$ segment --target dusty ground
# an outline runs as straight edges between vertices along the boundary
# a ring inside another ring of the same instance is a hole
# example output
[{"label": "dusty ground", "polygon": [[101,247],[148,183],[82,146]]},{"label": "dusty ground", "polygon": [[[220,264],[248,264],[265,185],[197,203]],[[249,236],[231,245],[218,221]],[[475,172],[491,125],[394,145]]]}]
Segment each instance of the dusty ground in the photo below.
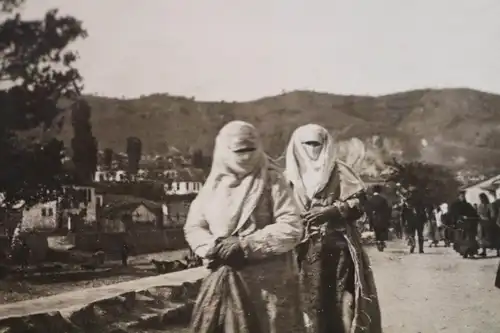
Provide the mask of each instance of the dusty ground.
[{"label": "dusty ground", "polygon": [[450,248],[425,248],[426,254],[409,254],[407,248],[400,242],[391,242],[386,252],[380,253],[371,247],[369,253],[375,274],[382,311],[384,333],[493,333],[500,332],[500,290],[494,287],[494,280],[499,259],[495,257],[493,252],[489,253],[490,258],[471,260],[462,258]]},{"label": "dusty ground", "polygon": [[[408,249],[400,240],[388,243],[388,249],[381,253],[372,248],[367,249],[371,259],[378,289],[382,312],[384,333],[500,333],[500,290],[494,287],[494,280],[499,259],[494,257],[495,253],[491,252],[488,259],[464,260],[450,248],[425,248],[425,254],[409,254]],[[188,330],[173,329],[165,332],[188,332]]]},{"label": "dusty ground", "polygon": [[[153,266],[148,262],[153,258],[161,260],[175,260],[182,259],[187,252],[184,250],[166,252],[135,256],[130,258],[129,263],[129,268],[125,270],[121,270],[115,276],[103,278],[77,281],[73,281],[53,283],[36,283],[36,281],[28,281],[0,280],[0,304],[10,303],[20,301],[58,294],[63,292],[67,292],[79,289],[96,287],[118,283],[140,278],[147,276],[156,275],[153,271],[146,271]],[[111,267],[120,268],[121,264],[119,261],[107,261],[103,267]]]},{"label": "dusty ground", "polygon": [[[379,293],[383,319],[384,333],[493,333],[500,332],[500,290],[493,287],[496,270],[499,260],[490,253],[488,259],[464,260],[450,248],[426,248],[426,254],[409,254],[405,245],[401,241],[390,242],[385,252],[381,253],[370,247],[368,252],[372,262]],[[53,286],[51,292],[79,289],[83,287],[73,283],[71,286]],[[141,266],[150,258],[136,258],[134,264]],[[189,330],[177,328],[161,332],[184,332]],[[165,255],[152,255],[158,257]],[[104,284],[102,281],[94,282]]]}]

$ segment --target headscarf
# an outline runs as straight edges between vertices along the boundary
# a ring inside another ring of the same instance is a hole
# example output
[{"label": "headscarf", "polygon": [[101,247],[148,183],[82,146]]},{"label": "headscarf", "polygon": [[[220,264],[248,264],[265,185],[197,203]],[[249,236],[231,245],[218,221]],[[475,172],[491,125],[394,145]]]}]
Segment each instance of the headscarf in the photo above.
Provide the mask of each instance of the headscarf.
[{"label": "headscarf", "polygon": [[[365,188],[364,183],[348,165],[337,159],[337,152],[335,147],[333,138],[329,132],[321,126],[314,124],[310,124],[297,128],[293,133],[286,152],[286,178],[293,184],[296,195],[299,202],[303,207],[307,207],[306,203],[327,186],[334,171],[337,168],[340,175],[341,189],[341,196],[339,199],[344,200]],[[311,141],[318,142],[321,146],[318,156],[312,156],[313,154],[307,150],[305,143]]]},{"label": "headscarf", "polygon": [[447,214],[448,212],[448,205],[447,203],[443,203],[440,205],[440,209],[442,213],[443,214]]},{"label": "headscarf", "polygon": [[[208,223],[222,230],[221,234],[228,236],[236,233],[252,214],[264,190],[268,169],[273,166],[264,152],[258,132],[254,126],[242,121],[231,121],[223,127],[216,138],[211,171],[204,185],[201,190],[198,198],[201,202],[200,206],[203,210],[203,214]],[[237,152],[239,149],[254,148],[254,151],[246,152]]]}]

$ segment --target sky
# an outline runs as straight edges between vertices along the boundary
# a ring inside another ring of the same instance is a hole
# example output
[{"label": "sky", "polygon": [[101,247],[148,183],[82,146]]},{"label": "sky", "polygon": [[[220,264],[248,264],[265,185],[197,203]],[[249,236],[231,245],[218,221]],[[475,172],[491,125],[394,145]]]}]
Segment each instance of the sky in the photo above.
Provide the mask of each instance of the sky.
[{"label": "sky", "polygon": [[70,14],[82,20],[90,36],[74,45],[81,57],[78,66],[85,80],[85,92],[106,96],[131,98],[154,93],[167,93],[194,97],[199,100],[249,100],[293,90],[310,90],[342,94],[378,95],[422,88],[468,87],[500,94],[500,0],[142,0],[28,0],[23,13],[28,17],[39,16],[49,8],[59,8],[62,14]]}]

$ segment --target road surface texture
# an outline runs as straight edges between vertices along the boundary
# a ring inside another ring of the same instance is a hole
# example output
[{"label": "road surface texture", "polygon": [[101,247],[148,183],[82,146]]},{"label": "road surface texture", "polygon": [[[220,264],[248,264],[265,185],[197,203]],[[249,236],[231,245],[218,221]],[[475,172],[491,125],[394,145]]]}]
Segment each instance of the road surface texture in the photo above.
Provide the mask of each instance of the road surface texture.
[{"label": "road surface texture", "polygon": [[[372,263],[378,290],[383,320],[383,333],[500,333],[500,289],[494,288],[494,281],[497,268],[500,259],[494,256],[496,252],[489,252],[487,259],[464,259],[451,249],[441,246],[437,248],[425,248],[425,254],[410,254],[405,244],[401,241],[388,242],[388,248],[382,253],[371,247],[367,249]],[[187,333],[188,330],[173,329],[168,333]]]},{"label": "road surface texture", "polygon": [[[494,288],[494,280],[499,259],[494,257],[483,259],[464,259],[449,248],[426,248],[426,254],[409,254],[405,245],[400,241],[389,242],[386,252],[380,253],[373,247],[366,249],[371,259],[379,294],[383,320],[384,333],[500,333],[500,289]],[[101,318],[104,309],[110,306],[121,314],[112,319],[112,323],[130,320],[125,314],[130,314],[130,310],[123,312],[118,311],[127,301],[126,293],[144,290],[151,292],[136,293],[135,302],[141,306],[137,306],[138,315],[148,315],[167,309],[166,305],[157,306],[153,298],[157,295],[168,295],[164,292],[155,291],[153,287],[160,285],[181,285],[184,281],[198,279],[204,275],[201,268],[165,276],[152,277],[111,286],[101,287],[100,291],[95,289],[69,293],[47,298],[19,303],[0,305],[0,317],[45,311],[52,309],[67,309],[61,312],[76,311],[78,303],[87,304],[94,302],[90,312],[83,309],[77,313]],[[130,333],[175,332],[181,333],[190,332],[185,328],[177,328],[154,330],[147,328],[135,329],[129,327],[123,331]],[[142,313],[144,309],[152,313]],[[123,294],[121,298],[115,296]]]},{"label": "road surface texture", "polygon": [[384,333],[493,333],[500,332],[500,289],[494,288],[494,280],[499,260],[492,251],[488,253],[489,257],[484,259],[464,259],[450,248],[425,248],[425,254],[409,254],[407,247],[400,241],[388,243],[388,247],[382,254],[372,247],[368,250],[375,275],[382,311]]}]

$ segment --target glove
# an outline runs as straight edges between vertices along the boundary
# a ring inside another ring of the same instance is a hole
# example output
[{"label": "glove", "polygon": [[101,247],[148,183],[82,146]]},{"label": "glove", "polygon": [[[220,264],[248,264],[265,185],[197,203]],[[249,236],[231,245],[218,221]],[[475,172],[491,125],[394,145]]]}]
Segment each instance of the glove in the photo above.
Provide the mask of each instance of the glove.
[{"label": "glove", "polygon": [[220,241],[217,247],[217,257],[224,261],[230,260],[236,256],[243,255],[243,251],[240,245],[239,237],[235,236],[230,236]]},{"label": "glove", "polygon": [[236,236],[231,236],[226,238],[219,241],[215,248],[214,265],[227,265],[233,268],[241,268],[245,263],[245,256],[238,237]]},{"label": "glove", "polygon": [[316,225],[322,224],[330,219],[334,219],[340,217],[340,212],[337,207],[332,205],[327,207],[314,207],[309,210],[301,215],[305,221],[307,226]]}]

